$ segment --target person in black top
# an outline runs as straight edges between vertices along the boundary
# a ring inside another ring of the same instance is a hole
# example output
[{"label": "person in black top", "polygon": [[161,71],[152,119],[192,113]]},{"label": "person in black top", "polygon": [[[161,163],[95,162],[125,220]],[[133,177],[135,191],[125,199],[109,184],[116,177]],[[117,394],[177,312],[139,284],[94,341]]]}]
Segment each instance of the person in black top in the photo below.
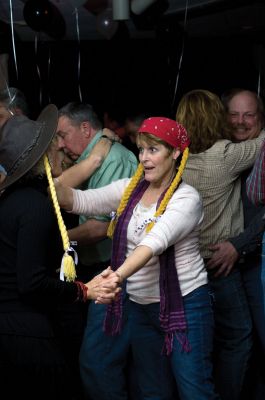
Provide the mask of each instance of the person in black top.
[{"label": "person in black top", "polygon": [[[52,169],[59,166],[61,153],[54,151],[53,140],[57,125],[58,113],[55,105],[49,105],[42,112],[37,121],[33,121],[24,116],[14,116],[6,122],[0,131],[0,155],[1,163],[7,174],[0,186],[0,355],[0,378],[1,390],[11,399],[18,395],[30,399],[75,399],[75,391],[65,358],[55,336],[53,323],[56,306],[61,303],[83,302],[89,299],[96,299],[99,293],[108,291],[110,302],[115,296],[115,284],[112,291],[103,287],[104,283],[104,274],[96,277],[86,284],[74,280],[75,272],[71,255],[73,251],[70,246],[65,226],[58,208],[55,215],[53,203],[47,193],[47,181],[45,169],[49,180],[51,197],[56,205],[52,183]],[[61,264],[60,281],[55,271]],[[58,230],[57,218],[60,224]]]}]

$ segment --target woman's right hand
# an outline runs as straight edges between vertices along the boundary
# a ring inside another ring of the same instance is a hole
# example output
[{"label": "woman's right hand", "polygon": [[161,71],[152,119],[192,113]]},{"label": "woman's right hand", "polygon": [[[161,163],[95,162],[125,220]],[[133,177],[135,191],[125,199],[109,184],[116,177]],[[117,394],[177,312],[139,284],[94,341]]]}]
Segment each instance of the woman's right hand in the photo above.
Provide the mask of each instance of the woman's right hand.
[{"label": "woman's right hand", "polygon": [[111,267],[109,267],[100,274],[96,276],[90,281],[85,284],[88,288],[88,294],[89,298],[95,300],[96,304],[108,304],[115,300],[118,294],[121,290],[120,286],[119,288],[120,281],[119,277],[111,269]]},{"label": "woman's right hand", "polygon": [[61,207],[66,210],[69,211],[71,211],[73,207],[73,192],[71,187],[63,185],[60,181],[60,179],[59,177],[54,179],[54,183],[56,191],[58,202],[60,206]]}]

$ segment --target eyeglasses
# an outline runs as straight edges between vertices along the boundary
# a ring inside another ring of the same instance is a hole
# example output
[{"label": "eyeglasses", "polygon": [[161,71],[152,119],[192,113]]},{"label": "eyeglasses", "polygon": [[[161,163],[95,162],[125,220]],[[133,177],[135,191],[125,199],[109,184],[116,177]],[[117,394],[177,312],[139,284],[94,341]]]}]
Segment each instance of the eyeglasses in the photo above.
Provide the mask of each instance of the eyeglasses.
[{"label": "eyeglasses", "polygon": [[257,112],[254,113],[248,112],[242,114],[233,112],[228,114],[230,115],[229,116],[234,119],[241,117],[242,117],[243,120],[251,120],[255,119],[256,115],[257,117]]}]

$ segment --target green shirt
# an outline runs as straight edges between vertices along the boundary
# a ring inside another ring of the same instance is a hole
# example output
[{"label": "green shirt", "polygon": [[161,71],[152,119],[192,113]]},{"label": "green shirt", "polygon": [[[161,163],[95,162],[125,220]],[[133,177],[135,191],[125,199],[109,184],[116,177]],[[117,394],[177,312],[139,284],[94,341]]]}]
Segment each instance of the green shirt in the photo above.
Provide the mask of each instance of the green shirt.
[{"label": "green shirt", "polygon": [[[93,174],[88,181],[83,184],[83,189],[93,189],[105,186],[114,181],[127,177],[131,177],[137,169],[138,163],[134,154],[118,142],[115,142],[112,146],[108,154],[102,164]],[[107,238],[95,243],[88,245],[79,247],[79,256],[83,265],[90,265],[101,262],[105,262],[111,258],[111,240]],[[77,161],[78,162],[86,158],[91,152],[96,143],[98,142],[103,132],[99,130]],[[90,218],[91,218],[101,221],[110,221],[110,215],[103,215],[90,217],[81,215],[79,218],[79,225],[85,222]]]}]

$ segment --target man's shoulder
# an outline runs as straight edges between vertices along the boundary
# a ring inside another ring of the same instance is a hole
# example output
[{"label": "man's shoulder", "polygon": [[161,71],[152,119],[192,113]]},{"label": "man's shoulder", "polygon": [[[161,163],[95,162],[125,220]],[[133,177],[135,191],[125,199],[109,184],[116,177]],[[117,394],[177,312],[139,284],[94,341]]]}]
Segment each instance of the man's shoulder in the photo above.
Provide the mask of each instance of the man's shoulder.
[{"label": "man's shoulder", "polygon": [[123,145],[122,144],[117,142],[118,143],[114,143],[107,157],[110,161],[115,160],[124,160],[125,162],[129,162],[133,163],[138,164],[137,158],[136,157],[133,153],[133,152],[128,149]]}]

